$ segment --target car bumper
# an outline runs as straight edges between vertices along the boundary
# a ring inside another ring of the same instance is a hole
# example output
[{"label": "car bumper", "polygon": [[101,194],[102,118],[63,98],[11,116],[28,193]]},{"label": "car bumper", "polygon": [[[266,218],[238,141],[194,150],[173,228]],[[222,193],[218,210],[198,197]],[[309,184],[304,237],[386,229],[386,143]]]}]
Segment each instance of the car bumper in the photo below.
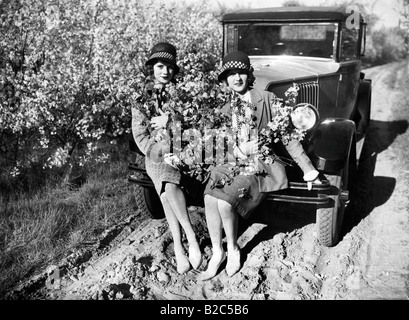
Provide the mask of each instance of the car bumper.
[{"label": "car bumper", "polygon": [[[269,201],[275,201],[316,205],[323,206],[327,206],[331,204],[331,200],[330,195],[340,191],[338,190],[333,190],[333,188],[327,180],[323,180],[321,184],[313,184],[311,190],[308,190],[307,182],[296,182],[290,181],[288,189],[268,193],[266,200]],[[154,188],[153,183],[147,174],[145,169],[139,167],[134,163],[129,163],[129,170],[143,174],[142,178],[132,173],[128,175],[128,181],[136,184],[144,188]],[[343,191],[341,195],[344,201],[348,201],[348,193]]]}]

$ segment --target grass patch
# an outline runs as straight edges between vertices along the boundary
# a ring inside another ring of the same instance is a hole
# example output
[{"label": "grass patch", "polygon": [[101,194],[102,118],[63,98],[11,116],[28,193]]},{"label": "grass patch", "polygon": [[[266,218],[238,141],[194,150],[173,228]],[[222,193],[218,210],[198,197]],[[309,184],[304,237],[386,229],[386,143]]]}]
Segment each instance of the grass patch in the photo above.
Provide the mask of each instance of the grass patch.
[{"label": "grass patch", "polygon": [[123,220],[134,212],[132,197],[132,187],[127,180],[127,164],[125,160],[112,163],[100,165],[95,171],[89,174],[85,183],[78,189],[72,191],[68,186],[60,187],[48,187],[32,196],[22,194],[14,200],[7,203],[0,198],[0,296],[4,294],[19,281],[31,275],[36,271],[48,265],[69,254],[71,250],[80,247],[82,243],[92,241],[104,230]]}]

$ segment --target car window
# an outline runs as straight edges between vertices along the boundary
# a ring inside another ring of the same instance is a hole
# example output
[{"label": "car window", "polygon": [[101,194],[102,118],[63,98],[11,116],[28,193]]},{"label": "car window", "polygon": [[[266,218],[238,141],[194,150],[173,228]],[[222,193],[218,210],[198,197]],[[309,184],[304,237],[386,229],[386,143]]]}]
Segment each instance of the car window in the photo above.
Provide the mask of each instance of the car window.
[{"label": "car window", "polygon": [[268,24],[255,23],[251,24],[230,24],[225,27],[226,53],[237,50],[243,51],[250,55],[281,55],[308,56],[328,58],[332,58],[334,50],[333,47],[336,27],[334,23],[306,24]]},{"label": "car window", "polygon": [[341,60],[347,61],[357,57],[358,39],[358,31],[357,29],[347,28],[343,28],[342,30],[341,43]]},{"label": "car window", "polygon": [[284,40],[288,40],[292,41],[302,39],[307,41],[310,40],[325,40],[327,35],[326,32],[328,27],[324,25],[285,25],[281,27],[280,38]]}]

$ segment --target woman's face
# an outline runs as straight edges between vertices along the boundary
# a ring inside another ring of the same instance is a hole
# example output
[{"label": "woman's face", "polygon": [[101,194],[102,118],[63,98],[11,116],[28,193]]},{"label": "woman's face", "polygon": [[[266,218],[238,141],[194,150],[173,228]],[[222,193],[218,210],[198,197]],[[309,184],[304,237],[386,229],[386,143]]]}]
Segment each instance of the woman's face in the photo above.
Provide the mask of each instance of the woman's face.
[{"label": "woman's face", "polygon": [[166,84],[170,82],[173,77],[174,73],[174,69],[173,65],[170,64],[162,61],[158,61],[153,65],[154,75],[155,78],[157,83]]},{"label": "woman's face", "polygon": [[247,90],[248,84],[248,74],[243,70],[237,69],[233,69],[228,72],[227,77],[227,82],[228,86],[236,92],[240,94],[244,94]]}]

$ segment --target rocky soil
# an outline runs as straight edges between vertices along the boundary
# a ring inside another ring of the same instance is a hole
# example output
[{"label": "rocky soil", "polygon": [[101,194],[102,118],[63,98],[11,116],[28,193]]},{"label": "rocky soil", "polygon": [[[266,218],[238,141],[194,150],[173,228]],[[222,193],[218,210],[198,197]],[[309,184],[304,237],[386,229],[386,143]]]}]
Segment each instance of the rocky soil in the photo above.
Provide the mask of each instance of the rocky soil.
[{"label": "rocky soil", "polygon": [[[223,270],[212,280],[201,282],[197,280],[198,271],[191,270],[185,276],[176,273],[171,237],[166,220],[152,220],[137,212],[124,223],[106,231],[99,243],[83,248],[17,288],[9,294],[10,299],[28,299],[65,300],[79,299],[106,300],[233,300],[311,300],[388,299],[409,299],[409,210],[408,189],[409,165],[406,160],[409,137],[408,129],[409,107],[408,91],[409,85],[409,63],[405,61],[366,70],[367,78],[373,79],[373,87],[371,124],[362,152],[357,182],[350,192],[350,202],[346,212],[342,238],[337,246],[330,248],[321,246],[316,240],[315,210],[303,210],[295,205],[273,205],[268,214],[255,214],[249,222],[240,221],[240,244],[242,248],[243,268],[230,279]],[[205,258],[201,267],[203,271],[211,255],[211,248],[202,208],[191,207],[191,216],[201,244]]]}]

